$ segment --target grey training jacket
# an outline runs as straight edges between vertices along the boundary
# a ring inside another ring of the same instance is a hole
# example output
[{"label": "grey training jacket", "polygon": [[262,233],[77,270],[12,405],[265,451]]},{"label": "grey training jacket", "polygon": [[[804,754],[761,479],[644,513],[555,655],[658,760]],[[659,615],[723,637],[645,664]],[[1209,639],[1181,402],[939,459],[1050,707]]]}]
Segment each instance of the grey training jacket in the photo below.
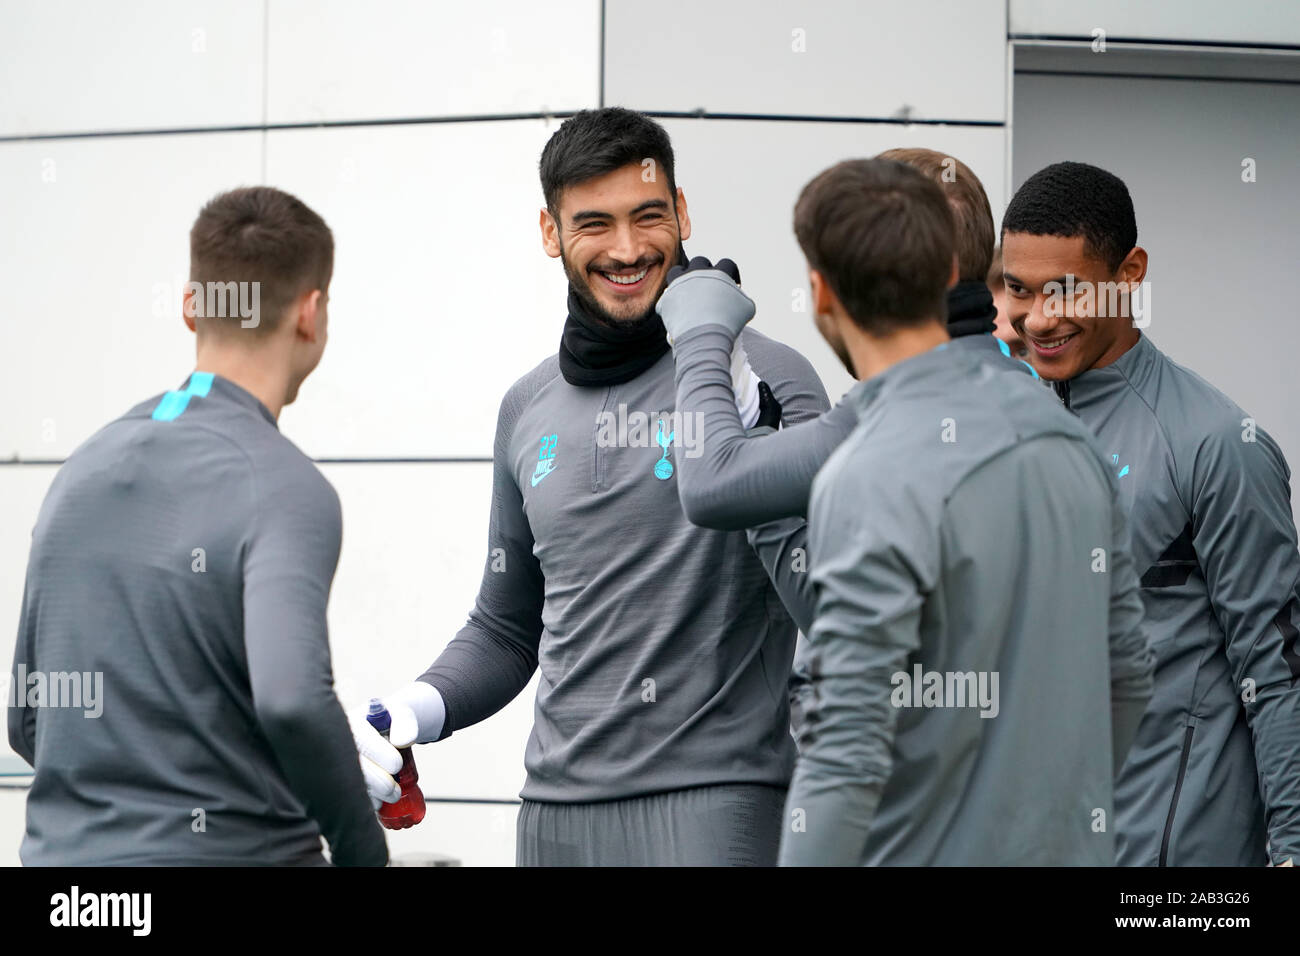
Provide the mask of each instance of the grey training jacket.
[{"label": "grey training jacket", "polygon": [[1085,428],[1026,377],[1006,375],[965,351],[942,346],[900,363],[849,391],[860,424],[826,464],[814,483],[809,523],[816,618],[807,644],[811,701],[803,728],[780,857],[782,865],[1114,864],[1113,780],[1151,689],[1152,658],[1141,626],[1141,606],[1116,489]]},{"label": "grey training jacket", "polygon": [[1300,857],[1300,604],[1300,556],[1290,503],[1289,468],[1275,441],[1238,406],[1197,375],[1173,362],[1145,336],[1112,365],[1086,372],[1058,388],[1073,411],[1096,433],[1116,472],[1140,578],[1148,632],[1157,658],[1154,695],[1117,787],[1120,862],[1129,865],[1257,865],[1267,863],[1266,840],[1275,863]]},{"label": "grey training jacket", "polygon": [[[33,533],[13,669],[13,685],[22,695],[8,711],[9,744],[35,768],[20,856],[26,865],[323,865],[320,838],[325,835],[336,864],[384,865],[386,843],[369,802],[347,720],[334,693],[325,610],[340,548],[341,518],[337,495],[312,462],[281,434],[270,411],[248,391],[221,377],[196,371],[181,390],[153,397],[103,428],[69,456],[52,481]],[[81,707],[68,700],[77,674]],[[85,690],[97,686],[103,694],[92,707]]]},{"label": "grey training jacket", "polygon": [[[536,801],[575,802],[617,799],[711,784],[760,783],[786,787],[795,761],[786,688],[797,631],[745,534],[698,528],[682,514],[677,485],[682,463],[700,451],[702,432],[695,416],[675,417],[674,360],[668,355],[629,382],[605,387],[571,386],[551,356],[512,386],[501,404],[496,436],[488,552],[478,598],[466,624],[422,677],[439,691],[447,708],[441,737],[488,717],[509,702],[540,668],[534,724],[526,749],[523,797]],[[746,329],[743,341],[754,370],[767,382],[793,422],[812,419],[829,406],[819,379],[807,361],[787,347]],[[806,585],[806,576],[786,571],[790,590]]]}]

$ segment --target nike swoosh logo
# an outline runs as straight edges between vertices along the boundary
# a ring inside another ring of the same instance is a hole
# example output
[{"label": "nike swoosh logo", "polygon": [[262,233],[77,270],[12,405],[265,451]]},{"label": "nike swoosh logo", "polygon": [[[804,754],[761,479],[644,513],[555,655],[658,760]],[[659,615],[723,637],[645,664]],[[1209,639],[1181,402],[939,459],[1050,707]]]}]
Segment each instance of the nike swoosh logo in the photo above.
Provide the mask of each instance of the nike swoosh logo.
[{"label": "nike swoosh logo", "polygon": [[552,460],[548,460],[539,462],[531,479],[531,485],[535,487],[554,470],[555,465]]}]

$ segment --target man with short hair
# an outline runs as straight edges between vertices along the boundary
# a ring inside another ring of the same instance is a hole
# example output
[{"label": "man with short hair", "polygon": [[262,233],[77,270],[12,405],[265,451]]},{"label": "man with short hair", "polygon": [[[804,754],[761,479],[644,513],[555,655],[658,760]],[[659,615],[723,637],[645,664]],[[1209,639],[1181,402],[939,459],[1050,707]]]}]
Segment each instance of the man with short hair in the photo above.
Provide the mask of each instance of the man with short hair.
[{"label": "man with short hair", "polygon": [[[185,322],[198,338],[196,367],[181,388],[147,400],[100,430],[69,456],[50,487],[35,525],[14,661],[17,704],[7,713],[10,745],[35,768],[20,858],[28,865],[323,865],[322,833],[336,865],[384,865],[387,847],[369,803],[344,713],[333,692],[325,608],[340,548],[341,520],[337,495],[311,461],[278,432],[277,417],[321,359],[326,342],[328,288],[333,266],[333,237],[321,217],[291,195],[263,186],[219,194],[203,207],[191,231],[191,280],[185,292]],[[99,714],[27,690],[69,673],[98,682],[104,698]]]},{"label": "man with short hair", "polygon": [[[796,630],[745,535],[701,529],[688,522],[678,500],[677,473],[700,439],[694,420],[675,411],[673,364],[655,305],[692,229],[684,193],[675,183],[673,148],[662,126],[630,109],[583,110],[563,123],[543,150],[540,166],[545,206],[539,214],[543,248],[562,263],[569,280],[568,312],[558,351],[520,379],[505,396],[498,417],[487,559],[476,603],[467,623],[419,680],[383,698],[393,719],[388,742],[353,718],[373,797],[395,800],[396,746],[440,740],[495,713],[541,671],[517,828],[517,862],[522,865],[774,865],[782,810],[794,759],[785,690]],[[826,409],[825,394],[812,367],[793,351],[757,333],[746,332],[743,351],[794,422]],[[742,392],[757,386],[741,356],[736,374]],[[742,401],[740,411],[753,425],[761,410]]]},{"label": "man with short hair", "polygon": [[[951,210],[939,186],[903,163],[879,159],[844,161],[811,180],[795,205],[795,231],[808,262],[816,327],[861,380],[848,395],[858,426],[816,475],[808,530],[816,611],[807,651],[811,701],[789,797],[781,853],[782,865],[1113,864],[1112,785],[1150,691],[1151,661],[1113,477],[1105,470],[1086,430],[1026,376],[1008,376],[969,351],[952,348],[944,324],[945,291],[956,273]],[[744,294],[715,270],[695,282],[712,281],[718,313]],[[1008,535],[994,500],[1014,501],[1020,534]]]},{"label": "man with short hair", "polygon": [[1095,432],[1118,477],[1151,640],[1157,655],[1154,694],[1116,789],[1119,862],[1128,865],[1253,865],[1291,861],[1300,851],[1300,560],[1290,503],[1289,468],[1277,444],[1241,408],[1199,376],[1168,359],[1139,327],[1151,319],[1138,309],[1149,256],[1137,243],[1136,216],[1127,187],[1117,176],[1088,164],[1069,162],[1049,166],[1030,177],[1013,197],[1003,221],[1003,256],[1010,322],[1030,348],[1032,361],[1073,412]]}]

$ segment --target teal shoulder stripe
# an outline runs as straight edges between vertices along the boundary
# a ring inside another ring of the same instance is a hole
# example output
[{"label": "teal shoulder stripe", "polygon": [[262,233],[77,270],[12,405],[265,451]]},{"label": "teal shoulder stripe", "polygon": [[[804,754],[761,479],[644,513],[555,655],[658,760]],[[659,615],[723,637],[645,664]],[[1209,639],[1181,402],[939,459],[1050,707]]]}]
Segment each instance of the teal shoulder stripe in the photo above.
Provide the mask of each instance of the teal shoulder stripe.
[{"label": "teal shoulder stripe", "polygon": [[214,377],[214,373],[206,372],[196,372],[191,375],[189,384],[186,390],[191,394],[200,397],[206,397],[210,392]]},{"label": "teal shoulder stripe", "polygon": [[[1000,350],[1004,356],[1011,358],[1011,352],[1007,343],[1001,339],[994,336]],[[1040,380],[1040,376],[1030,364],[1021,359],[1016,359],[1024,365],[1035,380]]]},{"label": "teal shoulder stripe", "polygon": [[155,408],[151,417],[157,421],[171,421],[178,417],[187,407],[190,395],[186,392],[168,391],[163,397]]},{"label": "teal shoulder stripe", "polygon": [[187,387],[182,391],[168,391],[155,408],[151,417],[158,421],[173,421],[187,409],[191,396],[206,397],[210,392],[214,376],[213,373],[195,372],[191,376]]}]

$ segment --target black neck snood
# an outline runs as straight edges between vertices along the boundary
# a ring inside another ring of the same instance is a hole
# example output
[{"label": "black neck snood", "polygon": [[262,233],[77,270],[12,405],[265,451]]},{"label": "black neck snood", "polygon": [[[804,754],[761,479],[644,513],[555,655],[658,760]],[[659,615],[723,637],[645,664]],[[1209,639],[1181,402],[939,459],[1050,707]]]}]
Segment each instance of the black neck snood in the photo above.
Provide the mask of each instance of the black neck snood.
[{"label": "black neck snood", "polygon": [[652,321],[633,329],[625,329],[603,323],[592,316],[570,286],[568,297],[568,316],[564,326],[558,357],[562,375],[569,384],[583,386],[607,386],[631,380],[655,364],[669,349],[663,322],[656,313]]},{"label": "black neck snood", "polygon": [[947,327],[950,337],[955,338],[976,334],[992,334],[995,329],[996,308],[991,292],[983,281],[965,280],[956,284],[948,293],[948,314]]}]

